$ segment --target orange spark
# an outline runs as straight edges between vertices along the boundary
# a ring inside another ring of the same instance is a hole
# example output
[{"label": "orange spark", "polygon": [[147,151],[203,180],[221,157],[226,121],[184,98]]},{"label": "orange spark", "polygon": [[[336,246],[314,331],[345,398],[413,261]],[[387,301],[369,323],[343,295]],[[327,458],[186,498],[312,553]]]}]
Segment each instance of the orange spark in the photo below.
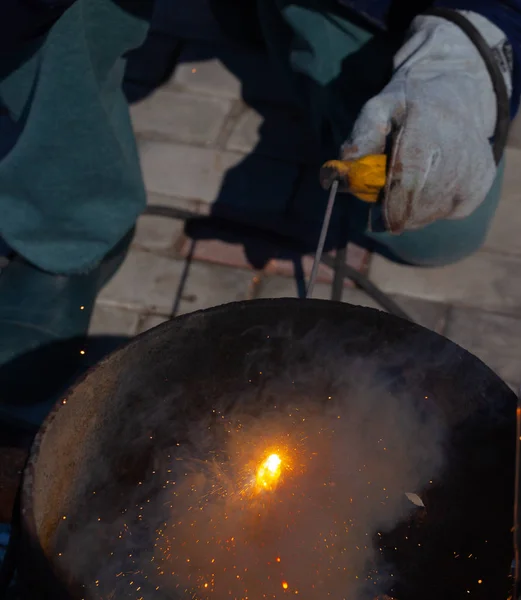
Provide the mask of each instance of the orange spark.
[{"label": "orange spark", "polygon": [[285,590],[289,589],[288,588],[288,583],[285,581],[283,581],[282,584],[282,588]]}]

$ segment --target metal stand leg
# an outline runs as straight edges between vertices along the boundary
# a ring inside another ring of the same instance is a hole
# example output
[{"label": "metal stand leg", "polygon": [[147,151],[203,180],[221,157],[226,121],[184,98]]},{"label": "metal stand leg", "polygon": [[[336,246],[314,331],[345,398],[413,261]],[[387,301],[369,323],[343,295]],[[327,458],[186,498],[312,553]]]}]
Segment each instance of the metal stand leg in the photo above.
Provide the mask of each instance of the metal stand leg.
[{"label": "metal stand leg", "polygon": [[342,301],[344,281],[343,265],[346,263],[347,250],[347,246],[343,247],[344,248],[337,249],[334,261],[334,265],[333,269],[334,273],[334,277],[332,285],[332,291],[331,300],[336,301]]},{"label": "metal stand leg", "polygon": [[[321,262],[335,271],[335,278],[336,284],[334,284],[335,298],[341,288],[338,282],[340,279],[349,278],[369,296],[373,299],[385,310],[390,313],[407,320],[413,321],[396,303],[392,298],[383,292],[364,275],[349,265],[345,263],[345,255],[342,263],[339,258],[335,257],[326,256],[322,256]],[[206,218],[201,215],[191,211],[170,207],[158,205],[148,205],[145,210],[144,214],[154,215],[183,220],[191,219]]]}]

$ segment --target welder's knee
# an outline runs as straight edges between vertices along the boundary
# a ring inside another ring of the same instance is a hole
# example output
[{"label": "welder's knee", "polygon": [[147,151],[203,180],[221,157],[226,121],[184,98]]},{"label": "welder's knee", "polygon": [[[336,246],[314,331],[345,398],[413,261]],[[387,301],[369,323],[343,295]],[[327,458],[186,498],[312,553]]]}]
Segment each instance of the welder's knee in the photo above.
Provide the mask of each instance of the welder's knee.
[{"label": "welder's knee", "polygon": [[367,236],[377,244],[376,251],[395,261],[418,266],[443,266],[457,262],[469,256],[481,248],[485,241],[500,199],[504,170],[504,158],[498,166],[496,178],[485,200],[470,216],[460,220],[447,220],[439,221],[420,230],[405,232],[397,237],[387,233],[371,233]]}]

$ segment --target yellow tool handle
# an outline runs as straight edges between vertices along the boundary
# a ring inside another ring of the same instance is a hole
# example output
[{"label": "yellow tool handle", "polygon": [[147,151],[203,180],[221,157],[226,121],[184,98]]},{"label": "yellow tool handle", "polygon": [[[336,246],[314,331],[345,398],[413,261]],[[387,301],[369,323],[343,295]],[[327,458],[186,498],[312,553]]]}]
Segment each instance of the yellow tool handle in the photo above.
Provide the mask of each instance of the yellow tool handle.
[{"label": "yellow tool handle", "polygon": [[383,154],[379,155],[369,155],[349,161],[335,160],[327,161],[322,167],[320,173],[320,179],[322,186],[328,189],[335,180],[339,180],[342,184],[341,191],[347,191],[354,195],[365,202],[374,203],[378,200],[379,195],[386,182],[387,166],[387,156]]}]

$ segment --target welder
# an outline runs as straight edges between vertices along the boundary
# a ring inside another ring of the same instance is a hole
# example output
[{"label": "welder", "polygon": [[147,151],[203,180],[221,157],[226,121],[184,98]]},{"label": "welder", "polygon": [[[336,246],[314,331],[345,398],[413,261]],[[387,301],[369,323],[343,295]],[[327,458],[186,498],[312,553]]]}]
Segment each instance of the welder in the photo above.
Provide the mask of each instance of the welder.
[{"label": "welder", "polygon": [[[506,130],[518,108],[520,92],[521,0],[441,0],[434,2],[393,2],[389,0],[246,0],[227,2],[231,21],[248,11],[249,35],[257,35],[307,111],[323,158],[352,159],[367,155],[388,155],[386,182],[378,208],[353,197],[348,197],[352,233],[370,240],[387,255],[405,263],[426,266],[444,265],[463,259],[481,246],[499,201]],[[0,276],[0,368],[17,358],[54,341],[85,335],[97,293],[122,261],[135,220],[145,207],[145,192],[127,104],[122,89],[125,54],[145,40],[152,9],[152,0],[3,0],[0,10],[0,102],[16,134],[14,142],[3,151],[0,166],[0,238],[13,254]]]}]

